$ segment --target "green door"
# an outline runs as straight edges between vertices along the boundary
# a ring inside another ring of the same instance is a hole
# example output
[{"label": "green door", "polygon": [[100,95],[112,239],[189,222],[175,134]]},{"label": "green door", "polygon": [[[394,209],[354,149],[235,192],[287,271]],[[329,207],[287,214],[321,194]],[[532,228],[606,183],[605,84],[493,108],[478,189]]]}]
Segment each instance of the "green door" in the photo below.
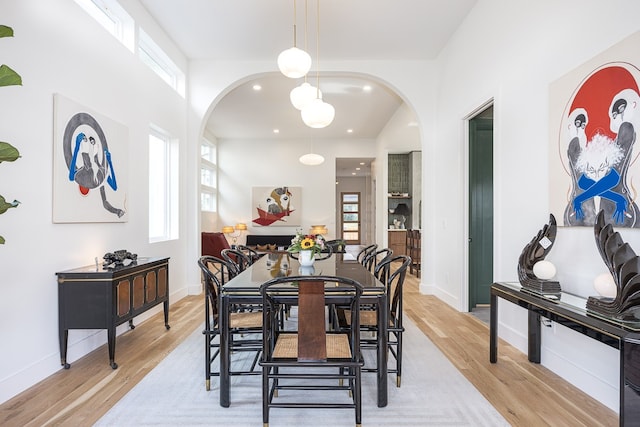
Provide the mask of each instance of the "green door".
[{"label": "green door", "polygon": [[469,311],[478,305],[489,304],[490,294],[490,286],[493,281],[493,121],[492,116],[488,118],[472,118],[469,123],[469,267]]}]

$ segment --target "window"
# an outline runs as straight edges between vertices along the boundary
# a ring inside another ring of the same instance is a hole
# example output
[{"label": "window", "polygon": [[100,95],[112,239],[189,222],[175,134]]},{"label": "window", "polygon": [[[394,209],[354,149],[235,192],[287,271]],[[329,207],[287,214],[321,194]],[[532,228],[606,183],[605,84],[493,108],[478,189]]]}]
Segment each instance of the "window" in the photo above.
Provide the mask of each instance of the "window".
[{"label": "window", "polygon": [[120,5],[116,0],[75,0],[88,14],[132,52],[134,51],[134,42],[135,24],[133,19]]},{"label": "window", "polygon": [[360,244],[360,193],[341,193],[341,221],[342,239],[346,241],[347,244]]},{"label": "window", "polygon": [[212,212],[217,212],[217,170],[216,145],[205,139],[201,143],[201,180],[200,184],[201,206],[201,211]]},{"label": "window", "polygon": [[149,242],[155,242],[164,241],[178,238],[179,222],[179,202],[178,179],[179,175],[178,156],[178,143],[162,130],[152,127],[149,138]]},{"label": "window", "polygon": [[154,42],[150,36],[141,29],[139,30],[138,51],[140,60],[151,68],[159,77],[175,90],[183,97],[185,97],[185,75],[160,47]]}]

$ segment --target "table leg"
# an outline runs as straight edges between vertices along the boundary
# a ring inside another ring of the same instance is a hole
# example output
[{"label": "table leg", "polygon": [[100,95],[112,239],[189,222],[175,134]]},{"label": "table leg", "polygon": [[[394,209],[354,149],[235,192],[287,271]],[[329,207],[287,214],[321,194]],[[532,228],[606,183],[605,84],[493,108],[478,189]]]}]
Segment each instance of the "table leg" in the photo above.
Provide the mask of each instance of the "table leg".
[{"label": "table leg", "polygon": [[627,336],[620,340],[620,380],[619,384],[620,390],[619,425],[624,427],[631,426],[637,426],[640,419],[640,380],[640,337],[636,336]]},{"label": "table leg", "polygon": [[67,355],[68,333],[68,329],[60,329],[59,332],[60,356],[61,354],[61,365],[66,369],[70,369],[70,364],[66,360]]},{"label": "table leg", "polygon": [[112,369],[117,369],[118,365],[115,362],[115,355],[116,333],[116,329],[115,325],[111,325],[107,330],[108,338],[108,344],[109,362]]},{"label": "table leg", "polygon": [[378,317],[377,321],[379,326],[378,335],[377,362],[377,377],[378,399],[378,407],[383,407],[387,406],[388,390],[387,391],[388,373],[387,363],[388,351],[388,333],[387,329],[388,325],[388,312],[387,295],[382,295],[377,298],[378,304],[378,309],[377,311]]},{"label": "table leg", "polygon": [[228,325],[229,321],[229,303],[228,298],[223,295],[219,298],[220,302],[220,307],[218,319],[220,331],[220,406],[225,407],[230,407],[230,368],[229,329]]},{"label": "table leg", "polygon": [[164,319],[165,327],[168,331],[170,328],[170,326],[168,322],[169,314],[169,299],[165,300],[163,304],[164,314]]},{"label": "table leg", "polygon": [[493,293],[491,293],[490,298],[490,348],[489,346],[490,353],[490,363],[497,363],[498,329],[498,315],[497,311],[498,297]]},{"label": "table leg", "polygon": [[534,311],[528,309],[528,360],[533,363],[540,363],[541,359],[541,334],[540,315]]}]

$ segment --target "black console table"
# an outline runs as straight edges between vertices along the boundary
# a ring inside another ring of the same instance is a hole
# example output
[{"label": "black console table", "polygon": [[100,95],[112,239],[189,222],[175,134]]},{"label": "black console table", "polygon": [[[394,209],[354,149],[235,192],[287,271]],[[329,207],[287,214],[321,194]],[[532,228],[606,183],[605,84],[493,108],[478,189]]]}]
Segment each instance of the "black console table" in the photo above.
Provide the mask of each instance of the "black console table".
[{"label": "black console table", "polygon": [[563,292],[558,298],[547,297],[524,290],[518,283],[492,283],[491,288],[490,313],[490,363],[497,363],[498,328],[497,315],[498,297],[518,305],[528,310],[528,358],[530,362],[540,363],[541,349],[541,317],[547,318],[580,333],[619,350],[620,358],[620,393],[619,426],[640,426],[640,323],[624,322],[586,311],[586,299]]},{"label": "black console table", "polygon": [[138,258],[137,263],[112,269],[106,269],[99,265],[92,265],[55,273],[58,277],[59,333],[61,364],[67,369],[71,366],[66,362],[68,334],[69,329],[108,329],[108,348],[110,365],[114,370],[118,367],[114,360],[115,350],[116,327],[128,321],[130,329],[134,329],[133,318],[160,303],[164,303],[164,321],[166,330],[170,328],[168,321],[169,299],[169,258]]}]

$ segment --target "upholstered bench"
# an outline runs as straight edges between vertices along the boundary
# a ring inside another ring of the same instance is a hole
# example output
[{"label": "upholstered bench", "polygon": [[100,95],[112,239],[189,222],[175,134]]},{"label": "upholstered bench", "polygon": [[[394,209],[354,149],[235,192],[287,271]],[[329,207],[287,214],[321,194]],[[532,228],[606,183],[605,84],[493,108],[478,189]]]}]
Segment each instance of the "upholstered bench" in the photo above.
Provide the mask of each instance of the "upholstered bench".
[{"label": "upholstered bench", "polygon": [[274,251],[281,247],[286,248],[290,246],[292,239],[296,236],[292,235],[260,235],[250,234],[246,236],[246,246],[252,249],[263,251]]}]

